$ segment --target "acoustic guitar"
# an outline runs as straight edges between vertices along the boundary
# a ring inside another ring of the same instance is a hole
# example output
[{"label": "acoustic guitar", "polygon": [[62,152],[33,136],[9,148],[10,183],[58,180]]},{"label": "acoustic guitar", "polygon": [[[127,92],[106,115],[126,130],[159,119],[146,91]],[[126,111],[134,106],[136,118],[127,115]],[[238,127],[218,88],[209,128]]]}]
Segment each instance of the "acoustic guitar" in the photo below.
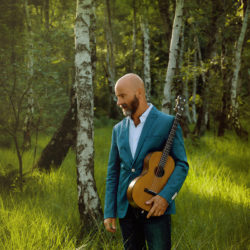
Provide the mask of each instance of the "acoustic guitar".
[{"label": "acoustic guitar", "polygon": [[130,204],[134,207],[138,207],[146,211],[150,211],[151,206],[144,203],[149,200],[160,192],[166,184],[173,171],[174,171],[175,165],[174,159],[169,155],[174,138],[178,123],[179,122],[184,109],[185,98],[178,96],[176,100],[176,104],[175,111],[177,112],[168,138],[165,144],[164,148],[162,152],[154,152],[150,153],[145,157],[144,162],[143,169],[141,175],[134,179],[129,185],[127,192],[127,197]]}]

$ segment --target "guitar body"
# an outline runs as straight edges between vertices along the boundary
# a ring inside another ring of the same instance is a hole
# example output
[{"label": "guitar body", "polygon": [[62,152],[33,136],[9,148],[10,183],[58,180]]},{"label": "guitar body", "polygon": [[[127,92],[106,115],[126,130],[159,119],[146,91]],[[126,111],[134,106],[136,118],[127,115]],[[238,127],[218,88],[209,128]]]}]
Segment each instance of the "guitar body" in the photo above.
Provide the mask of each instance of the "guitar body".
[{"label": "guitar body", "polygon": [[162,152],[154,152],[149,154],[145,157],[144,162],[143,170],[140,176],[134,179],[130,184],[127,191],[127,197],[131,206],[138,207],[146,211],[150,211],[151,205],[147,205],[144,203],[152,198],[152,197],[160,192],[166,184],[175,167],[175,163],[172,157],[168,156],[166,163],[160,175],[157,171],[157,167],[162,156]]}]

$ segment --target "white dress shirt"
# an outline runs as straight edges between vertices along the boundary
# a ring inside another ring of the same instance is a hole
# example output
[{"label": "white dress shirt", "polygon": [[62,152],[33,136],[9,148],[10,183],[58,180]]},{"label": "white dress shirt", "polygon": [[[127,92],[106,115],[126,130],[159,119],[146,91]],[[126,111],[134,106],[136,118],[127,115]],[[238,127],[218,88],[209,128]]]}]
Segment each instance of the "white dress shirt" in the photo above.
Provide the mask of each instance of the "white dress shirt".
[{"label": "white dress shirt", "polygon": [[129,117],[130,122],[129,127],[129,142],[130,148],[133,158],[134,158],[136,150],[141,133],[144,125],[149,113],[153,106],[150,102],[148,105],[150,105],[149,106],[145,112],[139,117],[140,122],[136,127],[133,120]]}]

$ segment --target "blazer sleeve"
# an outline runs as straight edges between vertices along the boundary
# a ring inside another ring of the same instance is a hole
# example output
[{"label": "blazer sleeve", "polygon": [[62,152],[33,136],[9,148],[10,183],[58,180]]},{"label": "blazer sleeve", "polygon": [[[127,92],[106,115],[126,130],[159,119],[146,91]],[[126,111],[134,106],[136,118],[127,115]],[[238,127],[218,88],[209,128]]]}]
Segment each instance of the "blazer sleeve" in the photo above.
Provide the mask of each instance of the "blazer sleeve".
[{"label": "blazer sleeve", "polygon": [[120,165],[120,161],[118,149],[117,144],[116,134],[115,127],[113,129],[111,147],[109,157],[107,173],[106,184],[105,200],[104,211],[104,219],[109,218],[115,218],[116,216],[117,202],[117,192],[119,179]]},{"label": "blazer sleeve", "polygon": [[187,162],[187,158],[184,146],[184,143],[182,135],[182,130],[180,126],[181,125],[178,125],[170,154],[173,158],[175,162],[175,168],[167,183],[160,193],[158,194],[161,196],[166,199],[169,204],[171,204],[175,198],[182,186],[187,175],[189,167]]}]

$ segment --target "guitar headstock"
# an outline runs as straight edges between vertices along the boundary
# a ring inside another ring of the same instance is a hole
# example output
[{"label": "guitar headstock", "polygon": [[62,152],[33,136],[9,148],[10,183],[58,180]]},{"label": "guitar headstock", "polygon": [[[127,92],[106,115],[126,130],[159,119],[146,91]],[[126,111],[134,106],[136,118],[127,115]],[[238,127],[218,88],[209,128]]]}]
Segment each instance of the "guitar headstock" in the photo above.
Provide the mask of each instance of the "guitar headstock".
[{"label": "guitar headstock", "polygon": [[178,95],[176,99],[176,105],[174,109],[177,113],[177,114],[182,115],[182,114],[184,111],[184,107],[186,100],[186,98],[184,96]]}]

